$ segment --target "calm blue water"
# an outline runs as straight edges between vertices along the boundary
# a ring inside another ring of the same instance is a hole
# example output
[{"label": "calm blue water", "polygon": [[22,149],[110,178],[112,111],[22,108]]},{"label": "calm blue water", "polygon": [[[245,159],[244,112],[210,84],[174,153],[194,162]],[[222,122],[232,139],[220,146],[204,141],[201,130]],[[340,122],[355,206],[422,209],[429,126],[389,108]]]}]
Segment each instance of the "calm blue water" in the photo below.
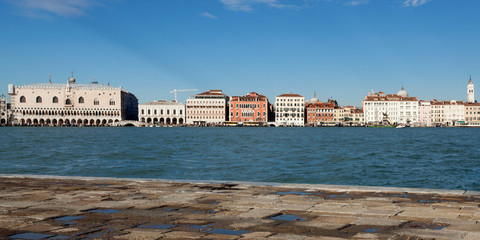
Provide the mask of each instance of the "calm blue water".
[{"label": "calm blue water", "polygon": [[480,129],[452,128],[417,128],[395,129],[353,128],[48,128],[19,127],[15,128],[0,128],[0,174],[34,174],[175,179],[204,180],[231,180],[269,182],[334,184],[459,189],[480,191]]}]

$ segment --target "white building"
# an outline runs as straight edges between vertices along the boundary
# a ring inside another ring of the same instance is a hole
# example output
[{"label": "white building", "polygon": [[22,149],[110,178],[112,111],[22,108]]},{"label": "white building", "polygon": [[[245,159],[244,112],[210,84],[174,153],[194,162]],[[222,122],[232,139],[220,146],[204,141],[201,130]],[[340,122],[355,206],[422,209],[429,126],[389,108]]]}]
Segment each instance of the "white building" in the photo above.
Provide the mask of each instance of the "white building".
[{"label": "white building", "polygon": [[168,102],[164,100],[159,100],[161,101],[156,101],[139,104],[139,115],[138,119],[142,122],[150,123],[162,125],[183,125],[185,122],[185,105],[181,103],[173,101],[172,102]]},{"label": "white building", "polygon": [[8,92],[10,96],[13,125],[21,125],[60,126],[65,125],[90,126],[107,125],[111,123],[123,120],[137,120],[138,116],[138,103],[137,99],[133,94],[123,90],[121,87],[118,88],[93,82],[89,84],[77,84],[73,76],[65,84],[45,83],[16,86],[9,84],[8,88]]},{"label": "white building", "polygon": [[0,97],[0,126],[8,124],[8,115],[7,102],[7,98],[2,94]]},{"label": "white building", "polygon": [[465,122],[465,102],[453,100],[449,101],[440,101],[434,100],[431,102],[432,106],[432,120],[433,124],[438,125],[451,126],[455,126],[456,122]]},{"label": "white building", "polygon": [[228,96],[224,95],[221,90],[210,90],[210,91],[191,96],[191,98],[187,99],[186,106],[186,124],[193,125],[218,125],[224,123],[227,119],[228,114],[227,103]]},{"label": "white building", "polygon": [[474,85],[471,79],[470,77],[470,79],[467,86],[467,103],[475,103],[474,89]]},{"label": "white building", "polygon": [[283,94],[275,97],[275,122],[276,126],[304,126],[305,97],[297,94]]},{"label": "white building", "polygon": [[419,105],[417,97],[409,97],[408,94],[403,87],[397,94],[386,94],[383,92],[369,93],[362,102],[364,114],[364,119],[366,124],[379,124],[383,122],[385,115],[394,123],[405,124],[410,123],[415,124],[418,120],[418,107]]}]

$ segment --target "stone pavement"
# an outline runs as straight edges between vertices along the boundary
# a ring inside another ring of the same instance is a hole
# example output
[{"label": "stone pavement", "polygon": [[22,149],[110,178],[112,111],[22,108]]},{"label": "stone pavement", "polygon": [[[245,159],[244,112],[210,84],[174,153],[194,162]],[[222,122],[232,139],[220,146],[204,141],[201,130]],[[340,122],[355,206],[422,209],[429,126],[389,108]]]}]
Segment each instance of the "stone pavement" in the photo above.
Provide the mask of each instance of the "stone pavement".
[{"label": "stone pavement", "polygon": [[128,179],[1,175],[0,180],[0,239],[185,239],[192,238],[215,239],[427,239],[480,239],[480,193],[476,192],[395,188],[293,184],[260,184],[240,182],[189,182],[143,179]]}]

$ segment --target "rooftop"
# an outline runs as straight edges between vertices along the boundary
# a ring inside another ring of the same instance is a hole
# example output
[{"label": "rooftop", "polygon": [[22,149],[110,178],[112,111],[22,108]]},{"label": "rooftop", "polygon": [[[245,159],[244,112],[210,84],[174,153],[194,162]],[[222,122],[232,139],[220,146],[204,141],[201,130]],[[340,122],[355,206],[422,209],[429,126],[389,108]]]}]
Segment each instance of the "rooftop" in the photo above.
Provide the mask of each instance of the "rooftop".
[{"label": "rooftop", "polygon": [[276,97],[304,97],[298,94],[295,94],[292,93],[288,94],[283,94]]},{"label": "rooftop", "polygon": [[140,105],[184,105],[183,103],[172,101],[159,100],[157,101],[153,101],[145,103],[139,104]]}]

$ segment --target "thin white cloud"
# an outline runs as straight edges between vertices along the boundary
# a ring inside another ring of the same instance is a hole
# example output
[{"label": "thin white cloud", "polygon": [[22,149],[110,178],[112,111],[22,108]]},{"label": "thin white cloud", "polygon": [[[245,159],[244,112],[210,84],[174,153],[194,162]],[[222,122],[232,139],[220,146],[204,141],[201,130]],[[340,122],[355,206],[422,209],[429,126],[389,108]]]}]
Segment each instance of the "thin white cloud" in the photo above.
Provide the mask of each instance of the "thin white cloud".
[{"label": "thin white cloud", "polygon": [[218,19],[218,17],[212,14],[207,12],[204,12],[200,14],[201,16],[212,19]]},{"label": "thin white cloud", "polygon": [[419,6],[425,4],[431,0],[404,0],[402,5],[405,7],[414,7]]},{"label": "thin white cloud", "polygon": [[294,9],[298,9],[301,7],[300,6],[288,4],[284,4],[282,3],[278,0],[220,0],[221,3],[224,4],[227,9],[234,11],[243,11],[245,12],[252,11],[254,5],[265,5],[269,7],[280,9],[286,9],[284,8]]},{"label": "thin white cloud", "polygon": [[46,18],[54,16],[67,17],[79,17],[85,15],[85,10],[91,7],[100,5],[90,0],[7,0],[7,4],[8,2],[17,8],[19,14],[26,17],[39,18]]},{"label": "thin white cloud", "polygon": [[345,5],[350,6],[355,6],[368,4],[371,1],[369,0],[351,0],[347,2],[346,1]]}]

